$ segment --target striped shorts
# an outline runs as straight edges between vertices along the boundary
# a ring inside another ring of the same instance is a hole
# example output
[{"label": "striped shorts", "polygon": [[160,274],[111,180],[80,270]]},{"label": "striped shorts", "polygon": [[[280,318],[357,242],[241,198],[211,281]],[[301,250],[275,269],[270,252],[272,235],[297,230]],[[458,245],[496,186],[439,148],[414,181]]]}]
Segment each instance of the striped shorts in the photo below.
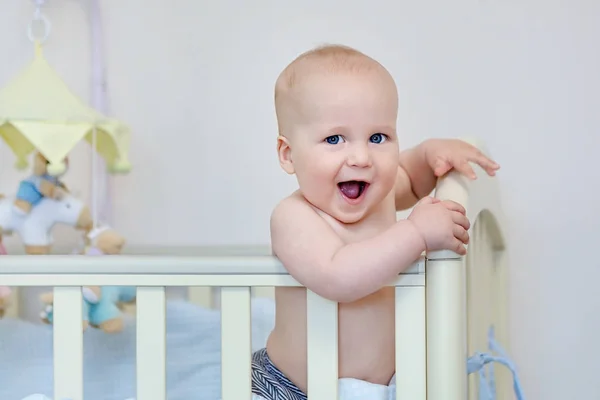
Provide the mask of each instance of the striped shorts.
[{"label": "striped shorts", "polygon": [[273,364],[267,354],[266,347],[254,353],[252,357],[252,393],[269,400],[307,400],[307,396],[299,389],[281,372]]}]

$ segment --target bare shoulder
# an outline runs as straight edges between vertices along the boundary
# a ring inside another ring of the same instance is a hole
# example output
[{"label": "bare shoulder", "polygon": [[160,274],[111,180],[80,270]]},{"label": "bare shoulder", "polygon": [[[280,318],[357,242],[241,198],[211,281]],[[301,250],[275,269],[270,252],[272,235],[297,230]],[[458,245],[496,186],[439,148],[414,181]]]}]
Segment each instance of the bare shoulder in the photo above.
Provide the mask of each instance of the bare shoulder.
[{"label": "bare shoulder", "polygon": [[271,233],[271,239],[274,246],[283,241],[284,242],[292,237],[297,240],[303,237],[307,234],[319,234],[331,230],[331,228],[304,197],[299,192],[295,192],[282,200],[274,209],[271,215],[270,225]]},{"label": "bare shoulder", "polygon": [[297,191],[280,201],[274,209],[271,215],[271,229],[287,225],[288,222],[297,220],[300,216],[305,217],[308,215],[319,217],[315,210],[311,206]]},{"label": "bare shoulder", "polygon": [[303,274],[300,269],[304,270],[309,266],[317,268],[329,262],[337,250],[343,246],[342,240],[332,228],[300,194],[296,192],[283,200],[276,206],[272,213],[270,222],[272,251],[280,260],[292,275],[299,274],[295,277],[304,284]]}]

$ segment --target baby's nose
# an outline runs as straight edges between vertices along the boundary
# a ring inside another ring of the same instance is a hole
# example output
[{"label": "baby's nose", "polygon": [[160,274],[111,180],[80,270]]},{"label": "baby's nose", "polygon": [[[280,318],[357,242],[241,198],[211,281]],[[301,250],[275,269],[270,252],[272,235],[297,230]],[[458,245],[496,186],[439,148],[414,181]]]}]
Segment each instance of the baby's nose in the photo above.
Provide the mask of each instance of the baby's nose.
[{"label": "baby's nose", "polygon": [[355,146],[350,152],[348,159],[348,165],[356,167],[367,167],[371,166],[371,156],[369,150],[366,146],[360,145],[362,146]]}]

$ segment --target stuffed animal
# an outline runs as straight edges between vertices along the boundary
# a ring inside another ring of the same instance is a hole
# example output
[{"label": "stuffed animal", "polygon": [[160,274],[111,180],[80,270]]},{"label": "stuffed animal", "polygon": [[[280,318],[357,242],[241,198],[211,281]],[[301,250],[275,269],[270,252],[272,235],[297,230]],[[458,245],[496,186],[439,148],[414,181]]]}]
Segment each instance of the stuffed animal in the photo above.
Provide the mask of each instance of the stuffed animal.
[{"label": "stuffed animal", "polygon": [[36,152],[34,160],[33,174],[20,182],[19,187],[14,205],[14,209],[18,214],[23,215],[28,214],[32,207],[38,204],[43,197],[53,198],[59,200],[69,191],[60,179],[68,169],[68,158],[65,158],[64,163],[54,171],[49,169],[49,162],[40,152]]},{"label": "stuffed animal", "polygon": [[[83,290],[83,327],[84,332],[90,325],[107,333],[115,333],[120,332],[123,328],[123,320],[121,306],[124,303],[130,303],[135,301],[136,295],[136,287],[126,286],[104,286],[100,287],[90,287],[88,291]],[[42,294],[41,300],[46,304],[44,311],[40,314],[42,321],[49,324],[53,324],[53,292]]]},{"label": "stuffed animal", "polygon": [[[82,288],[83,306],[83,330],[85,331],[89,325],[99,328],[108,333],[113,333],[121,331],[123,327],[122,311],[121,307],[127,303],[134,303],[136,296],[136,287],[126,286],[89,286]],[[107,227],[95,228],[85,236],[86,246],[81,254],[90,255],[113,255],[120,254],[125,243],[125,239],[115,231]],[[41,294],[41,299],[46,305],[40,316],[44,322],[51,324],[53,319],[53,292]]]},{"label": "stuffed animal", "polygon": [[124,238],[114,230],[106,226],[102,226],[93,229],[85,235],[84,241],[85,245],[83,252],[80,254],[87,255],[116,255],[121,254],[123,248],[126,242]]}]

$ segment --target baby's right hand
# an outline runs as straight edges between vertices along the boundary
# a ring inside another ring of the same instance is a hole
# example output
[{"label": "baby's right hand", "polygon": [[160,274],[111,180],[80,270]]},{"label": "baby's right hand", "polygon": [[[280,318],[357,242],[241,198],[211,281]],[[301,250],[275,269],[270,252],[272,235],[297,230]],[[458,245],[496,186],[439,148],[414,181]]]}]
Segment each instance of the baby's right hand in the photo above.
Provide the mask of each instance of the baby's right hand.
[{"label": "baby's right hand", "polygon": [[408,218],[414,225],[424,239],[427,251],[446,250],[450,250],[455,252],[460,255],[465,255],[466,251],[465,244],[469,243],[469,236],[467,231],[470,227],[464,207],[457,203],[452,201],[442,201],[430,197],[426,197],[417,203]]}]

